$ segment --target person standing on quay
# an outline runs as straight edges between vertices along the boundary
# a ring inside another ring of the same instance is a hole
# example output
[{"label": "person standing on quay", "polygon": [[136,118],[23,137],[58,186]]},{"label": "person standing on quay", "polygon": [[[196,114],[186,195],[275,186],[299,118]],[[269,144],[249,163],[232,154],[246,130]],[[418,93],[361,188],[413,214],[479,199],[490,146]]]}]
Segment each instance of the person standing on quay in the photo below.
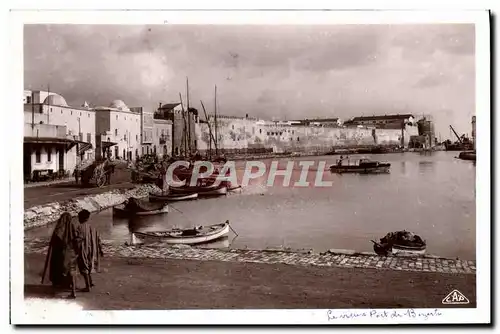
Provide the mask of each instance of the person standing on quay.
[{"label": "person standing on quay", "polygon": [[71,288],[70,298],[76,298],[76,269],[78,253],[80,248],[80,240],[78,232],[78,228],[74,222],[70,213],[64,212],[60,217],[54,230],[51,238],[41,282],[43,285],[48,268],[49,278],[54,288],[59,289],[64,289]]},{"label": "person standing on quay", "polygon": [[91,274],[93,270],[99,271],[100,259],[103,255],[102,247],[99,233],[87,223],[90,217],[90,212],[87,210],[83,210],[78,213],[78,217],[80,224],[78,228],[78,233],[81,239],[81,242],[77,261],[79,270],[82,276],[84,277],[86,286],[84,292],[89,292],[94,285],[92,279]]}]

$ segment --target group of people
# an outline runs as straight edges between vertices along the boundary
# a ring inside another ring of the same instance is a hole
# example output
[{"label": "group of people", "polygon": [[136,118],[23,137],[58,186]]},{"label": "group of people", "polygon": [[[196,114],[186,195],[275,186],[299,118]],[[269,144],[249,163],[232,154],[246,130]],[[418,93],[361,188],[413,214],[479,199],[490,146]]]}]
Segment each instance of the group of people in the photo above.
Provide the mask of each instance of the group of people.
[{"label": "group of people", "polygon": [[52,283],[53,287],[58,290],[64,290],[69,289],[71,292],[68,298],[76,298],[76,287],[77,269],[85,280],[85,287],[84,292],[90,292],[94,284],[91,275],[93,271],[99,271],[100,262],[100,258],[104,255],[99,234],[88,222],[90,215],[89,210],[83,210],[78,213],[78,222],[75,222],[69,212],[64,212],[60,217],[52,234],[42,276],[42,285],[47,276]]}]

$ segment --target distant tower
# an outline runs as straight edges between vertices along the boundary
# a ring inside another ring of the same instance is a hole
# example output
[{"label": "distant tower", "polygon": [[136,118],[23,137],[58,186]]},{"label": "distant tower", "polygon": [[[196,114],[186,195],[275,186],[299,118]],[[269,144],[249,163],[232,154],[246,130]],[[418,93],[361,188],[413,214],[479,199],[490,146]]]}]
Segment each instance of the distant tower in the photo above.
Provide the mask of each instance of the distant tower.
[{"label": "distant tower", "polygon": [[84,103],[82,105],[83,108],[90,108],[90,107],[87,101],[84,101]]}]

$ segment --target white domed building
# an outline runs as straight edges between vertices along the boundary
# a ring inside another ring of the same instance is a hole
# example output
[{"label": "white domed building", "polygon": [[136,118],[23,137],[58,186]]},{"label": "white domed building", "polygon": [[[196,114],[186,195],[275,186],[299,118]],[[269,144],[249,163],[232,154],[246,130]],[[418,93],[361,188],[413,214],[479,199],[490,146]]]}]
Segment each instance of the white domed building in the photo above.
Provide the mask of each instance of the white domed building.
[{"label": "white domed building", "polygon": [[131,160],[138,158],[141,154],[141,135],[142,107],[130,108],[121,100],[114,100],[106,107],[102,106],[94,108],[96,115],[96,131],[97,135],[96,144],[96,153],[98,157],[109,155],[114,159]]},{"label": "white domed building", "polygon": [[63,96],[54,92],[24,90],[25,145],[24,170],[26,178],[30,179],[41,170],[45,173],[60,174],[71,174],[74,170],[76,165],[82,160],[91,160],[95,158],[94,150],[96,138],[95,133],[96,124],[95,111],[89,108],[70,106]]}]

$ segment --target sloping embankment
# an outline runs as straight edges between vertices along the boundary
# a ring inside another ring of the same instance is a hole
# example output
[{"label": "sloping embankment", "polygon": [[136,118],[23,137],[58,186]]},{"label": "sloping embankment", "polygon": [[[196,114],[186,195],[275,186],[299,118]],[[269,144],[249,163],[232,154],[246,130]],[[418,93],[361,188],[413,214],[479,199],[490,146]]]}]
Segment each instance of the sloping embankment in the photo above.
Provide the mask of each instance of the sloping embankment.
[{"label": "sloping embankment", "polygon": [[24,211],[24,230],[49,224],[57,220],[63,212],[67,211],[73,215],[77,215],[80,210],[85,209],[92,213],[101,211],[110,207],[123,203],[127,198],[132,197],[140,198],[147,196],[149,192],[159,190],[155,185],[149,184],[145,184],[125,191],[115,190],[100,194],[71,199],[63,202],[55,202],[29,208]]}]

